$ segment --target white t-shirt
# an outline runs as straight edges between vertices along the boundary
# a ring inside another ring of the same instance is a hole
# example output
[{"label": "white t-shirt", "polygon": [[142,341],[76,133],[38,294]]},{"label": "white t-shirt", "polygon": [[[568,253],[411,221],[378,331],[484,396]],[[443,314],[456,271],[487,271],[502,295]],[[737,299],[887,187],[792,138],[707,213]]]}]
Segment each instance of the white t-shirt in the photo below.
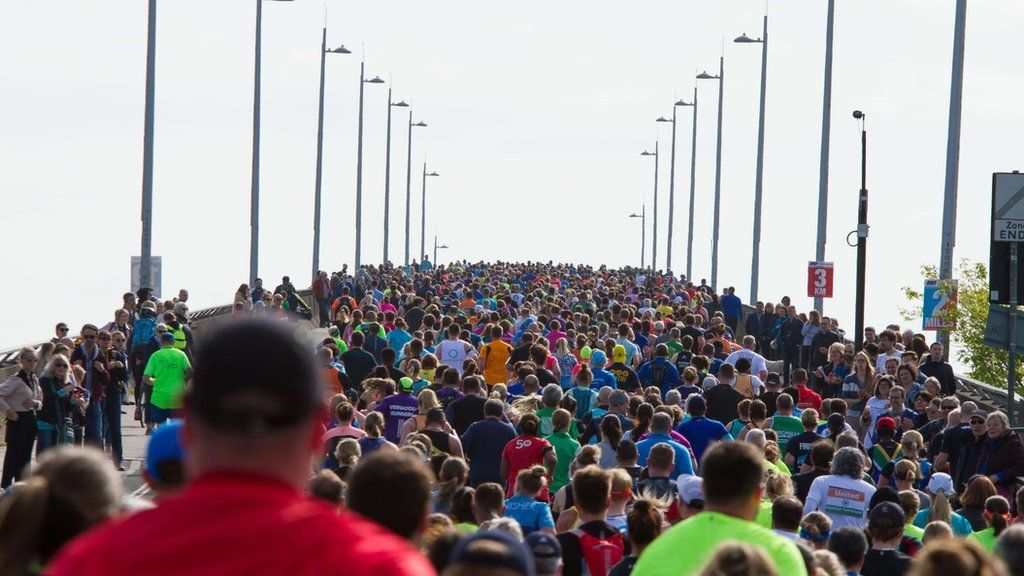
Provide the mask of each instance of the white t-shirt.
[{"label": "white t-shirt", "polygon": [[463,362],[469,356],[478,356],[472,345],[462,340],[445,340],[436,346],[436,355],[441,363],[456,369],[461,376]]},{"label": "white t-shirt", "polygon": [[832,531],[844,526],[852,526],[860,530],[866,528],[868,507],[871,498],[877,489],[865,480],[851,478],[847,476],[827,475],[816,478],[809,489],[804,508],[804,515],[816,510],[823,512],[833,520]]},{"label": "white t-shirt", "polygon": [[891,358],[895,358],[900,361],[903,353],[897,350],[894,350],[888,354],[879,353],[877,359],[877,370],[878,374],[885,374],[885,365],[887,360]]},{"label": "white t-shirt", "polygon": [[726,358],[725,362],[734,366],[739,358],[747,358],[751,363],[750,373],[756,376],[762,371],[767,372],[766,359],[752,350],[742,349],[732,353]]}]

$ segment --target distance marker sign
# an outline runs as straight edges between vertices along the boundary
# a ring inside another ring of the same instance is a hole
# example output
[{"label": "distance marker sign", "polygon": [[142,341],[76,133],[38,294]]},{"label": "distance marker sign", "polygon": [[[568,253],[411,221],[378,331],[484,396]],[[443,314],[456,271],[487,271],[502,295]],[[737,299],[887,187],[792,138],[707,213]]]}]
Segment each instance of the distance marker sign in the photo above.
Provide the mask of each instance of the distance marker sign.
[{"label": "distance marker sign", "polygon": [[807,283],[808,297],[828,298],[832,298],[833,294],[833,290],[834,270],[832,262],[815,262],[811,261],[808,265],[808,279]]}]

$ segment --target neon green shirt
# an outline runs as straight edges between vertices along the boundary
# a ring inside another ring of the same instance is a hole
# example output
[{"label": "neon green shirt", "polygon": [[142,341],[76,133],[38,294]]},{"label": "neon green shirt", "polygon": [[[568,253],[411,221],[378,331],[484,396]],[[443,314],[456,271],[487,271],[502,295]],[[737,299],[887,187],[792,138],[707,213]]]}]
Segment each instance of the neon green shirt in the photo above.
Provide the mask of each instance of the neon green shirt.
[{"label": "neon green shirt", "polygon": [[571,462],[580,448],[580,444],[570,436],[568,432],[554,432],[544,438],[553,446],[557,460],[556,466],[552,472],[551,479],[550,491],[553,495],[562,487],[569,484],[570,480],[569,470]]},{"label": "neon green shirt", "polygon": [[905,535],[918,540],[923,540],[924,530],[908,522],[905,526],[904,533]]},{"label": "neon green shirt", "polygon": [[185,389],[185,371],[191,367],[185,352],[175,348],[161,348],[150,356],[145,369],[144,374],[154,378],[154,386],[150,401],[157,407],[163,409],[177,409],[182,407],[182,395]]},{"label": "neon green shirt", "polygon": [[778,573],[787,576],[803,576],[807,574],[801,555],[794,542],[754,523],[715,512],[703,512],[675,525],[656,539],[641,555],[632,573],[633,576],[674,576],[696,574],[702,569],[719,544],[731,540],[746,543],[762,549],[772,560]]},{"label": "neon green shirt", "polygon": [[990,553],[993,552],[997,537],[994,533],[994,528],[990,527],[980,531],[972,532],[968,537],[968,539],[973,541],[981,546]]},{"label": "neon green shirt", "polygon": [[765,528],[770,529],[772,528],[772,512],[773,502],[769,500],[762,500],[755,520],[756,524]]}]

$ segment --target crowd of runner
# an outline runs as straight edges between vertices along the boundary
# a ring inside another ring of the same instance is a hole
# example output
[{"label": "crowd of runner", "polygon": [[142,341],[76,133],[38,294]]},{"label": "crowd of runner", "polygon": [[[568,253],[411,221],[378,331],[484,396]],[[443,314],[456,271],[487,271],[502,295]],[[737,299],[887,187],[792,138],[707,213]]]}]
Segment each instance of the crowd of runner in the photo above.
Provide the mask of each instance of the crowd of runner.
[{"label": "crowd of runner", "polygon": [[[800,312],[788,299],[744,307],[732,288],[721,290],[652,271],[554,264],[462,263],[436,268],[427,261],[408,269],[371,266],[318,275],[307,303],[287,277],[272,292],[259,282],[238,287],[229,316],[193,341],[185,290],[168,302],[155,301],[148,290],[126,295],[110,324],[84,326],[75,340],[62,322],[52,342],[20,351],[21,371],[0,385],[0,408],[7,420],[0,514],[0,576],[31,574],[294,574],[595,575],[1024,575],[1024,445],[1001,411],[989,412],[957,396],[957,382],[940,344],[896,325],[866,329],[858,352],[835,318]],[[156,506],[124,497],[116,469],[122,468],[121,411],[133,414],[150,436],[144,469]]]}]

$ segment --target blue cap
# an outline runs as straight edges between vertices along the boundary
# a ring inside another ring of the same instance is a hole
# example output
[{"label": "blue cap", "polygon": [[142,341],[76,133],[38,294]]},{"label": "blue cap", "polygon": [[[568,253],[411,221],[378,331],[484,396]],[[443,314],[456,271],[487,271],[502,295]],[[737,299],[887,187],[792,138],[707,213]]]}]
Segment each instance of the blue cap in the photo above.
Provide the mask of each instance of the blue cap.
[{"label": "blue cap", "polygon": [[[512,536],[503,532],[493,531],[485,532],[477,532],[461,540],[452,551],[449,557],[449,565],[463,563],[478,567],[486,567],[503,568],[512,573],[524,576],[534,576],[535,570],[532,551]],[[505,549],[499,552],[492,547],[480,549],[472,545],[481,540],[488,540],[498,544]]]},{"label": "blue cap", "polygon": [[169,331],[160,334],[160,343],[174,343],[175,339],[174,334]]},{"label": "blue cap", "polygon": [[594,349],[591,354],[591,365],[599,368],[603,368],[607,363],[607,354],[603,351],[598,349]]},{"label": "blue cap", "polygon": [[173,419],[156,429],[150,437],[147,448],[145,465],[148,475],[157,480],[163,480],[160,476],[158,470],[159,465],[167,461],[184,459],[184,454],[181,439],[183,421],[179,419]]},{"label": "blue cap", "polygon": [[557,538],[552,535],[540,532],[534,532],[525,537],[525,543],[532,553],[534,560],[536,569],[539,574],[553,574],[557,573],[562,560],[562,548]]}]

